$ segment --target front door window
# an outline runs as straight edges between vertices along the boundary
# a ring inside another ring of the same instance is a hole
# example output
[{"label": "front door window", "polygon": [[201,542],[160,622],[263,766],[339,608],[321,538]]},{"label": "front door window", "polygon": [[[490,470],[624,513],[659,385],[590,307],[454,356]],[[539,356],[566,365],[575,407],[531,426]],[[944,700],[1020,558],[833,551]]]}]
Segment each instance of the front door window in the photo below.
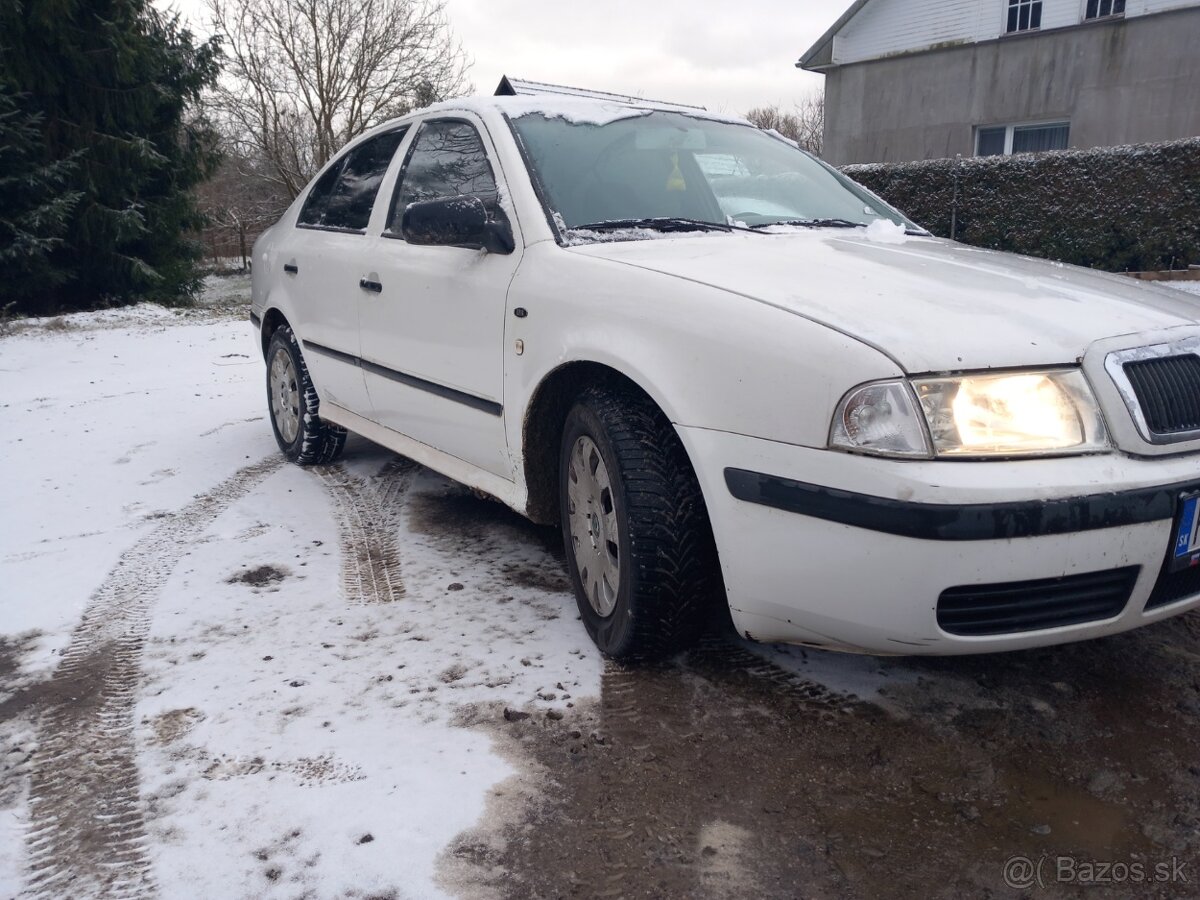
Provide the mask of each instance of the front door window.
[{"label": "front door window", "polygon": [[472,124],[458,120],[445,120],[424,123],[415,142],[397,188],[386,231],[400,235],[403,213],[409,204],[419,201],[466,196],[478,197],[493,214],[498,204],[498,193],[494,173],[479,134]]}]

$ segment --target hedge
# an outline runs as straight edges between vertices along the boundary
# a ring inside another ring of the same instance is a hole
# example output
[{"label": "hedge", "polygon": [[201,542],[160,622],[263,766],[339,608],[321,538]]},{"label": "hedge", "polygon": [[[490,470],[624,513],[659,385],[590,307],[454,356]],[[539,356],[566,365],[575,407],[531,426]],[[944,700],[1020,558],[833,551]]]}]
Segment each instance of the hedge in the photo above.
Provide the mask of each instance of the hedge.
[{"label": "hedge", "polygon": [[1200,139],[1079,151],[938,160],[900,164],[852,165],[841,170],[938,236],[951,237],[972,245],[1015,252],[1113,271],[1156,270],[1200,264]]}]

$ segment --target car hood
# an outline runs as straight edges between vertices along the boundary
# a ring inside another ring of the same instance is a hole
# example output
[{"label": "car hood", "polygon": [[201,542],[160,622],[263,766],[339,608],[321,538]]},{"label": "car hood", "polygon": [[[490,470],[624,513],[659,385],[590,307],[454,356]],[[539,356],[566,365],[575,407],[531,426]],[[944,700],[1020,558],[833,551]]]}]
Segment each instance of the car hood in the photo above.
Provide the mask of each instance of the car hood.
[{"label": "car hood", "polygon": [[1067,265],[974,248],[941,239],[922,237],[899,238],[903,243],[875,243],[862,232],[809,231],[763,235],[721,233],[674,236],[662,239],[589,244],[571,248],[575,252],[708,285],[802,316],[852,336],[883,351],[910,374],[973,369],[1068,364],[1081,359],[1089,345],[1098,339],[1198,323],[1200,319],[1200,301],[1180,291]]}]

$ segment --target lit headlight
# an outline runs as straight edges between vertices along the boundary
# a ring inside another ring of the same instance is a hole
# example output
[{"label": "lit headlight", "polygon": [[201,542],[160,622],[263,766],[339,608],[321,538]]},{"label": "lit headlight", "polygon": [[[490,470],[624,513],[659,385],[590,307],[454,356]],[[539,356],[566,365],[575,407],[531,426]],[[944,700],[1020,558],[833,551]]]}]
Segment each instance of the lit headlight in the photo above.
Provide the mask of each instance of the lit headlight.
[{"label": "lit headlight", "polygon": [[[910,384],[899,381],[865,385],[850,392],[839,406],[831,433],[830,447],[883,455],[954,457],[1002,457],[1094,453],[1109,450],[1108,435],[1097,403],[1082,373],[1077,368],[1035,372],[993,373],[915,380]],[[912,410],[914,394],[921,414],[912,416],[903,405]]]},{"label": "lit headlight", "polygon": [[930,430],[935,453],[939,456],[1010,456],[1036,454],[1086,453],[1106,451],[1109,446],[1106,428],[1090,387],[1079,369],[1025,373],[984,374],[947,378],[917,380],[914,386]]}]

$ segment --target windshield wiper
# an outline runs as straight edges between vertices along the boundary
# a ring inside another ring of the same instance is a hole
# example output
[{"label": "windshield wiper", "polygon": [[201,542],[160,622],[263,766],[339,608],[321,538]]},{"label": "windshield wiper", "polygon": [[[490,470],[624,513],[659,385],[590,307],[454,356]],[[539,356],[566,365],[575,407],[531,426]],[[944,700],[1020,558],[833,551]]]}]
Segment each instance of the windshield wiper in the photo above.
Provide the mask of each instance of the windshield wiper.
[{"label": "windshield wiper", "polygon": [[725,232],[740,231],[752,231],[747,227],[681,217],[650,217],[607,220],[583,225],[571,226],[570,231],[608,231],[640,228],[664,232],[715,231]]},{"label": "windshield wiper", "polygon": [[799,219],[757,224],[749,227],[756,229],[761,229],[776,226],[790,226],[820,228],[826,227],[843,228],[867,228],[866,223],[852,221],[839,218],[816,218],[814,219]]}]

